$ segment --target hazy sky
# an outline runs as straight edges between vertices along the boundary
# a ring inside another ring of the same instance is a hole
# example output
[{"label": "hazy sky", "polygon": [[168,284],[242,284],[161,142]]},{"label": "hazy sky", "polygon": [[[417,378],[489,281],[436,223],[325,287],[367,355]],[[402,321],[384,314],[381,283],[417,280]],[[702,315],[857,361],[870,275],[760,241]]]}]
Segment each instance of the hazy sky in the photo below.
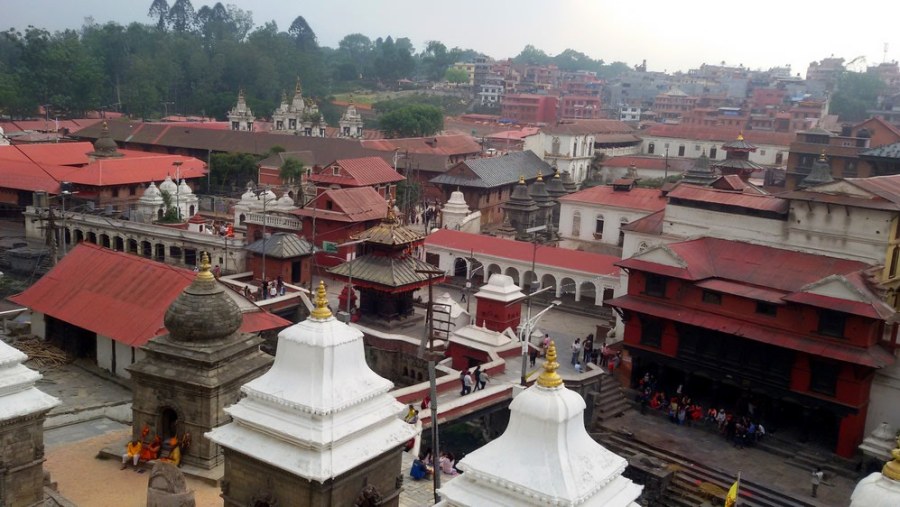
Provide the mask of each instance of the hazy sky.
[{"label": "hazy sky", "polygon": [[[623,61],[633,66],[646,58],[650,70],[673,72],[697,67],[703,63],[742,64],[753,69],[791,64],[793,73],[805,74],[808,63],[834,54],[848,61],[863,55],[870,66],[884,60],[884,43],[888,43],[887,61],[900,59],[900,31],[895,28],[900,15],[900,2],[889,0],[831,7],[827,2],[776,0],[737,1],[687,0],[676,2],[657,0],[505,0],[484,1],[464,0],[420,1],[406,0],[231,0],[226,2],[252,12],[256,25],[274,19],[284,31],[297,15],[303,15],[318,37],[320,44],[334,47],[343,36],[357,31],[374,39],[379,36],[409,37],[419,51],[427,40],[441,40],[445,45],[476,49],[497,59],[517,55],[526,44],[532,44],[552,55],[570,47],[606,61]],[[152,0],[0,0],[0,28],[34,26],[55,30],[80,27],[86,16],[92,16],[96,22],[152,22],[146,15]],[[215,2],[192,0],[195,9]]]}]

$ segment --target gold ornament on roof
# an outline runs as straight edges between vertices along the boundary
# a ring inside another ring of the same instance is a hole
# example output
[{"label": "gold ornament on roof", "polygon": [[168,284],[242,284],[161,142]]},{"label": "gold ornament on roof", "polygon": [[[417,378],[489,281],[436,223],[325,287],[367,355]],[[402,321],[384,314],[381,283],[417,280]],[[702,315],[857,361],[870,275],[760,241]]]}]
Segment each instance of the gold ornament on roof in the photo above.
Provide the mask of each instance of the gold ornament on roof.
[{"label": "gold ornament on roof", "polygon": [[214,281],[215,278],[210,269],[211,266],[208,254],[205,252],[202,253],[198,273],[195,280],[202,281]]},{"label": "gold ornament on roof", "polygon": [[332,317],[332,313],[328,306],[324,281],[321,281],[316,291],[315,306],[310,315],[314,318],[323,320]]},{"label": "gold ornament on roof", "polygon": [[542,176],[542,172],[540,171],[538,171],[537,176],[537,181],[542,182],[543,180]]},{"label": "gold ornament on roof", "polygon": [[738,138],[737,136],[737,141],[744,141],[744,137],[742,133],[743,132],[739,133]]},{"label": "gold ornament on roof", "polygon": [[827,162],[827,159],[826,154],[824,149],[823,149],[820,154],[819,161],[823,162]]},{"label": "gold ornament on roof", "polygon": [[558,168],[554,168],[554,178],[560,178],[560,172]]},{"label": "gold ornament on roof", "polygon": [[557,357],[555,342],[551,341],[549,345],[545,361],[543,366],[544,370],[537,379],[537,384],[543,387],[550,388],[557,387],[563,384],[563,380],[556,371],[559,367],[559,363],[556,361]]},{"label": "gold ornament on roof", "polygon": [[520,175],[519,180],[519,184],[525,184],[525,180],[524,175]]}]

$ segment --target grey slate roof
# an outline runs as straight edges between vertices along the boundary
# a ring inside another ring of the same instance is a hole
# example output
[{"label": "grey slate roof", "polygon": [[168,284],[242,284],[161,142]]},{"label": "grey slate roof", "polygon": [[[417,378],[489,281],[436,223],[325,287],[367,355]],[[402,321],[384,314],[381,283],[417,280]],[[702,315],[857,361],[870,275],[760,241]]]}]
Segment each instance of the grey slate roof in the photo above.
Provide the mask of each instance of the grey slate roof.
[{"label": "grey slate roof", "polygon": [[476,175],[475,179],[452,174],[457,167],[452,168],[446,173],[431,179],[430,183],[464,187],[493,188],[516,183],[521,175],[527,180],[535,179],[539,171],[544,175],[549,175],[553,173],[551,166],[542,160],[530,150],[525,151],[511,153],[504,156],[466,160],[457,164],[466,166],[470,171]]},{"label": "grey slate roof", "polygon": [[862,157],[889,158],[900,159],[900,143],[894,143],[863,151],[859,154]]},{"label": "grey slate roof", "polygon": [[366,255],[338,265],[327,270],[330,274],[351,278],[355,281],[364,281],[392,288],[398,288],[428,280],[428,275],[415,272],[419,270],[434,271],[436,267],[409,255],[400,258],[378,255]]},{"label": "grey slate roof", "polygon": [[274,258],[285,259],[298,257],[312,254],[312,244],[292,233],[287,233],[281,232],[272,234],[269,238],[258,240],[251,244],[246,246],[247,251],[262,255],[264,247],[266,256]]}]

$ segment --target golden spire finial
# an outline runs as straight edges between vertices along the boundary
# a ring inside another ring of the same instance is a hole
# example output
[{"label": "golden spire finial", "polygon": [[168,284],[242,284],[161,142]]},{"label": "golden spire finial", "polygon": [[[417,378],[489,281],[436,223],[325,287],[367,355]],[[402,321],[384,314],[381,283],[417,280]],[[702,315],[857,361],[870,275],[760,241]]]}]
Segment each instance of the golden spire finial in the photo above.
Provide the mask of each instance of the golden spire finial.
[{"label": "golden spire finial", "polygon": [[525,180],[524,175],[520,175],[519,180],[519,184],[525,184]]},{"label": "golden spire finial", "polygon": [[555,167],[554,170],[554,178],[560,178],[560,172],[558,167]]},{"label": "golden spire finial", "polygon": [[543,182],[542,174],[543,173],[539,170],[537,174],[537,181],[542,182]]},{"label": "golden spire finial", "polygon": [[742,133],[743,132],[740,132],[737,138],[737,141],[744,141],[744,137]]},{"label": "golden spire finial", "polygon": [[900,481],[900,437],[898,437],[897,442],[898,448],[896,448],[891,451],[891,455],[893,459],[885,464],[882,470],[882,474],[888,478],[896,481]]},{"label": "golden spire finial", "polygon": [[537,379],[537,384],[543,387],[550,388],[557,387],[563,384],[562,378],[555,372],[559,367],[559,363],[556,361],[557,357],[555,342],[551,341],[548,348],[545,361],[543,366],[544,370]]},{"label": "golden spire finial", "polygon": [[388,207],[387,214],[385,218],[385,222],[390,224],[397,223],[396,215],[394,209],[394,199],[391,197],[388,201]]},{"label": "golden spire finial", "polygon": [[202,281],[214,281],[215,278],[210,269],[211,266],[208,254],[205,252],[203,252],[199,266],[199,270],[195,280]]},{"label": "golden spire finial", "polygon": [[314,303],[315,307],[310,314],[311,317],[322,320],[332,317],[332,313],[328,306],[324,281],[321,281],[316,291],[316,295]]},{"label": "golden spire finial", "polygon": [[299,76],[297,76],[295,90],[295,95],[297,95],[301,94],[302,90]]},{"label": "golden spire finial", "polygon": [[823,162],[827,162],[827,158],[826,156],[825,149],[822,149],[820,154],[819,161]]}]

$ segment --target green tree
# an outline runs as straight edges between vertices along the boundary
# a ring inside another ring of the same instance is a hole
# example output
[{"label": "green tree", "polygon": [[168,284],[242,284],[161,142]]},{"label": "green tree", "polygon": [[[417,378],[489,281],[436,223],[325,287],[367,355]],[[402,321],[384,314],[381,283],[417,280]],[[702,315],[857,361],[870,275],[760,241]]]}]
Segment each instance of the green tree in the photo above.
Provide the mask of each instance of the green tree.
[{"label": "green tree", "polygon": [[407,179],[399,182],[396,189],[397,201],[396,203],[397,207],[405,213],[409,213],[409,211],[414,209],[415,205],[421,201],[422,193],[422,185],[418,182]]},{"label": "green tree", "polygon": [[467,84],[469,81],[469,75],[464,69],[456,68],[451,67],[446,70],[443,78],[452,84]]},{"label": "green tree", "polygon": [[545,65],[551,63],[552,61],[551,57],[542,50],[538,49],[530,44],[524,47],[520,54],[513,58],[514,62],[519,64],[538,65]]},{"label": "green tree", "polygon": [[868,110],[873,109],[877,106],[878,98],[885,85],[876,74],[845,71],[840,76],[830,102],[829,114],[837,114],[842,121],[861,121],[869,116]]},{"label": "green tree", "polygon": [[190,0],[176,0],[167,12],[167,21],[174,31],[182,33],[191,31],[195,28],[196,16],[195,11]]},{"label": "green tree", "polygon": [[178,223],[182,221],[180,216],[179,209],[174,204],[173,196],[166,190],[161,190],[161,197],[163,201],[164,212],[162,220],[159,222],[166,223]]},{"label": "green tree", "polygon": [[303,16],[298,16],[292,23],[287,32],[294,38],[296,47],[304,51],[311,51],[318,48],[317,38],[314,32]]},{"label": "green tree", "polygon": [[439,108],[428,105],[412,105],[403,107],[382,115],[379,119],[380,126],[383,132],[390,137],[422,137],[434,135],[443,129],[443,112]]},{"label": "green tree", "polygon": [[210,163],[211,171],[210,178],[214,185],[229,187],[233,189],[243,189],[248,182],[256,182],[258,173],[258,158],[253,155],[245,153],[218,153],[212,155]]},{"label": "green tree", "polygon": [[167,18],[169,7],[167,0],[153,0],[148,13],[149,17],[157,19],[156,26],[159,31],[165,31],[167,22]]},{"label": "green tree", "polygon": [[302,161],[293,157],[287,157],[284,161],[279,169],[279,176],[281,179],[291,191],[296,203],[298,196],[298,190],[304,173],[306,168]]}]

